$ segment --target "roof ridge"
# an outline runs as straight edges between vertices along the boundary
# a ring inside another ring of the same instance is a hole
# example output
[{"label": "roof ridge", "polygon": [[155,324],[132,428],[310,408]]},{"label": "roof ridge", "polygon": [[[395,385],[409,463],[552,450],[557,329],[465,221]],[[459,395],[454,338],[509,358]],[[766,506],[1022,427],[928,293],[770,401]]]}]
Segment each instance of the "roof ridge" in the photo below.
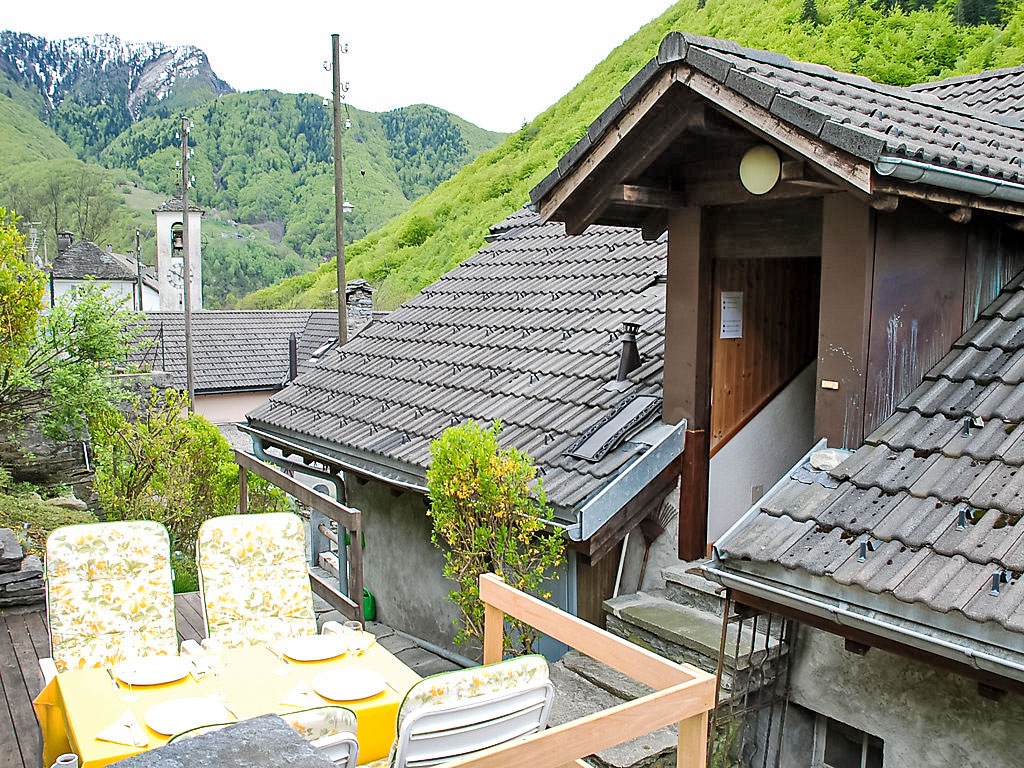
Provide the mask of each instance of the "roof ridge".
[{"label": "roof ridge", "polygon": [[960,75],[955,75],[937,80],[927,81],[912,84],[906,87],[911,90],[918,91],[924,91],[957,83],[969,82],[1003,76],[1012,73],[1024,73],[1024,64],[988,70]]}]

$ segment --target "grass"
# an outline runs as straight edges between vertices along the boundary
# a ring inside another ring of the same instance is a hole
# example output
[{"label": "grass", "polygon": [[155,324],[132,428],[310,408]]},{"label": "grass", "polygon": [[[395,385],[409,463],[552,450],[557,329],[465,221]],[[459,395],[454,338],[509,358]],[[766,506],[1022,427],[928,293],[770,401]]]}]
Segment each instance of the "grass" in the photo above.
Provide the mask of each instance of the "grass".
[{"label": "grass", "polygon": [[63,526],[97,522],[97,518],[90,512],[67,509],[39,501],[27,493],[6,493],[0,493],[0,527],[10,528],[18,534],[26,554],[44,555],[46,538],[52,531]]}]

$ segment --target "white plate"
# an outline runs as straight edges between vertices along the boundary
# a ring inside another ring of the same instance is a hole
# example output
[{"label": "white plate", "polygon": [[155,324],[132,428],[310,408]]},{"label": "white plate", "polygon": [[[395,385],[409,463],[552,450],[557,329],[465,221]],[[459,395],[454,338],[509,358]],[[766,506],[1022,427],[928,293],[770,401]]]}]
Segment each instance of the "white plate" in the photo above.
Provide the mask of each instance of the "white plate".
[{"label": "white plate", "polygon": [[278,650],[290,659],[302,662],[316,661],[334,658],[345,654],[349,648],[348,642],[343,635],[307,635],[289,638],[278,643]]},{"label": "white plate", "polygon": [[207,698],[183,698],[162,702],[151,707],[145,713],[144,718],[146,725],[156,732],[166,735],[174,735],[193,728],[232,721],[235,719],[220,702]]},{"label": "white plate", "polygon": [[179,680],[189,675],[192,668],[189,661],[173,656],[156,656],[145,658],[132,659],[119,663],[114,669],[114,673],[119,680],[132,685],[155,685],[167,683]]},{"label": "white plate", "polygon": [[383,676],[372,670],[357,668],[335,670],[318,675],[311,682],[311,686],[315,692],[328,699],[335,701],[352,701],[367,698],[378,694],[385,690],[387,684]]}]

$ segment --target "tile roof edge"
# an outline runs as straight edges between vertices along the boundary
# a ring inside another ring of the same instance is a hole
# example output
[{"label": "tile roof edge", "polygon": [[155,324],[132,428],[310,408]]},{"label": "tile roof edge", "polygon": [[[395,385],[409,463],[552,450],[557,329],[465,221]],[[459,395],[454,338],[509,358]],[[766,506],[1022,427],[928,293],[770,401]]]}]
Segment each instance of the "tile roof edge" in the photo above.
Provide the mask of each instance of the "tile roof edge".
[{"label": "tile roof edge", "polygon": [[[1024,682],[1024,654],[1014,650],[1019,644],[1019,634],[991,622],[975,622],[956,610],[945,614],[930,608],[923,603],[904,603],[893,596],[873,593],[857,585],[839,585],[826,576],[815,576],[803,571],[792,571],[779,564],[760,564],[768,567],[747,569],[733,567],[738,561],[719,561],[715,558],[699,565],[705,577],[724,586],[759,595],[771,602],[809,613],[841,625],[864,630],[894,640],[902,645],[916,647],[965,663],[969,666]],[[927,622],[908,617],[908,607],[916,608]],[[841,589],[843,594],[837,598],[828,594],[828,587]],[[799,579],[788,581],[785,577],[799,574]]]},{"label": "tile roof edge", "polygon": [[905,86],[910,90],[920,92],[951,85],[1005,76],[1012,73],[1024,73],[1024,64],[994,69],[962,75],[951,76],[937,80],[926,81]]}]

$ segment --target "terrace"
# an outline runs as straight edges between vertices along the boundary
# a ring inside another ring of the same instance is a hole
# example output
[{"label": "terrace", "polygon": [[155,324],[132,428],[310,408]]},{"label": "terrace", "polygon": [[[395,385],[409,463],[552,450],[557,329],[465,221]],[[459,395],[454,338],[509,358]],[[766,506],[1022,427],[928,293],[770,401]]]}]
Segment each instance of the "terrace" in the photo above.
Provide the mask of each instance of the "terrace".
[{"label": "terrace", "polygon": [[[480,595],[485,608],[484,664],[501,661],[506,617],[514,618],[655,690],[650,694],[526,736],[479,742],[447,761],[454,768],[490,768],[527,763],[540,768],[558,768],[579,762],[594,753],[670,725],[678,724],[677,766],[688,768],[706,765],[708,717],[715,704],[716,677],[688,665],[674,663],[504,584],[491,573],[480,578]],[[111,707],[125,709],[115,700],[132,701],[115,681],[116,694],[98,668],[61,673],[46,685],[38,662],[50,658],[51,648],[45,611],[0,610],[0,678],[5,706],[0,708],[0,768],[35,768],[46,765],[43,736],[32,701],[70,675],[79,687],[87,674],[95,685],[84,700],[86,709],[102,709],[109,698]],[[337,546],[346,539],[337,532],[348,530],[352,542],[358,541],[360,513],[308,489],[250,455],[237,454],[242,479],[248,470],[274,482],[313,508],[314,547],[312,551],[311,586],[348,617],[361,613],[361,563],[358,546]],[[178,645],[205,639],[204,605],[200,593],[185,593],[173,598]],[[278,685],[320,668],[321,664],[303,665],[281,659],[281,668],[272,670],[268,654],[247,669],[238,669],[258,691],[265,675],[267,685]],[[371,651],[372,645],[349,657],[367,653],[366,662],[385,660],[404,682],[381,694],[396,700],[420,677],[381,647]],[[59,700],[72,747],[79,747],[82,739],[96,743],[73,723],[74,687],[67,679]],[[138,688],[129,709],[139,712],[172,686]],[[262,705],[232,696],[232,707],[243,720],[263,714]],[[379,737],[368,724],[359,731],[360,749],[372,763],[373,751],[365,744]],[[228,649],[226,670],[238,659],[255,657],[258,647]],[[117,761],[94,755],[94,759],[81,759],[84,766],[98,766]],[[149,747],[160,746],[166,738],[150,730]],[[347,575],[336,582],[323,576],[324,566],[333,564],[333,576]],[[241,510],[246,508],[246,480],[242,481]],[[359,716],[372,710],[351,704]],[[203,686],[186,677],[181,686]],[[275,765],[274,757],[268,756],[264,765]],[[386,727],[393,728],[394,708]]]}]

